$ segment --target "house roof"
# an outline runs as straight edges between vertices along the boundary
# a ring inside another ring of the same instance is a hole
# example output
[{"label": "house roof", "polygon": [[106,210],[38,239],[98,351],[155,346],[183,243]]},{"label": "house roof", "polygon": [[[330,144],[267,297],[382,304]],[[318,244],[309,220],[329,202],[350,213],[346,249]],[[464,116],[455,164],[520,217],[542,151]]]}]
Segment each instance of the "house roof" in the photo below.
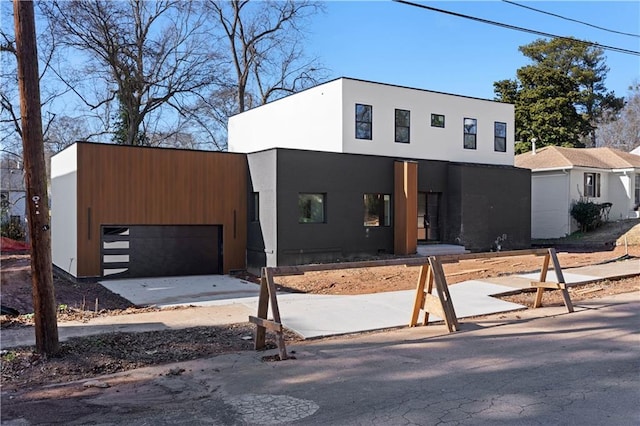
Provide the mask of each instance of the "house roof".
[{"label": "house roof", "polygon": [[535,154],[529,152],[517,155],[514,160],[516,166],[533,170],[569,168],[578,167],[605,169],[617,169],[640,168],[640,156],[611,148],[569,148],[553,146],[550,146],[539,149]]}]

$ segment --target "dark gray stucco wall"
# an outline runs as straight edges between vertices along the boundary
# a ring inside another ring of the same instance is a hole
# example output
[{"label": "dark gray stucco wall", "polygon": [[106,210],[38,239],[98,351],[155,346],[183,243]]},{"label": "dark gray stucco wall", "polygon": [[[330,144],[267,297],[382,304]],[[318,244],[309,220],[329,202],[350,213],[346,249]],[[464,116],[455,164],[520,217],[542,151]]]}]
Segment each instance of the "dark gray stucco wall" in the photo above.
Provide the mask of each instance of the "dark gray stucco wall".
[{"label": "dark gray stucco wall", "polygon": [[530,170],[513,167],[469,164],[450,164],[449,169],[449,197],[448,202],[449,216],[448,239],[453,242],[459,242],[472,251],[484,251],[495,250],[498,244],[502,250],[530,248],[531,230],[531,179]]},{"label": "dark gray stucco wall", "polygon": [[[363,223],[364,215],[363,193],[391,194],[393,206],[394,164],[398,159],[390,157],[283,149],[273,149],[248,155],[249,183],[248,198],[254,190],[260,194],[260,222],[251,222],[251,210],[249,214],[247,254],[247,267],[254,273],[261,266],[291,265],[356,259],[369,255],[394,252],[394,227],[365,227]],[[502,249],[528,248],[530,244],[530,170],[511,167],[452,163],[441,161],[418,160],[418,191],[441,193],[440,217],[441,243],[462,244],[471,251],[490,251],[498,238]],[[298,222],[298,197],[300,193],[326,193],[326,223],[311,224]]]},{"label": "dark gray stucco wall", "polygon": [[[393,226],[385,227],[365,227],[363,223],[364,217],[363,194],[368,193],[393,194],[393,167],[394,159],[386,157],[291,150],[278,150],[278,263],[282,265],[333,261],[356,258],[367,254],[388,253],[393,252]],[[326,223],[314,224],[298,223],[298,197],[299,193],[326,193]]]}]

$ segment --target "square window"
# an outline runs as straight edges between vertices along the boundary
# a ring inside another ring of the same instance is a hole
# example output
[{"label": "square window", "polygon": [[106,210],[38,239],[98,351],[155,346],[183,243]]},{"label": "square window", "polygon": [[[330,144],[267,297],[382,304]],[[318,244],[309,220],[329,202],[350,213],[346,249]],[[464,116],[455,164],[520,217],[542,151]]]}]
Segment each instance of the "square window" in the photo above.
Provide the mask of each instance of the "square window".
[{"label": "square window", "polygon": [[476,149],[477,143],[477,120],[472,118],[464,118],[464,149]]},{"label": "square window", "polygon": [[445,126],[445,116],[440,114],[431,114],[431,126],[434,127],[444,128]]},{"label": "square window", "polygon": [[410,111],[397,109],[395,111],[395,142],[402,143],[410,143]]},{"label": "square window", "polygon": [[497,152],[506,152],[506,130],[507,126],[506,123],[500,122],[494,122],[494,150]]},{"label": "square window", "polygon": [[299,223],[325,223],[326,194],[320,193],[300,193],[298,197]]},{"label": "square window", "polygon": [[364,226],[369,227],[391,226],[391,195],[387,194],[364,194]]}]

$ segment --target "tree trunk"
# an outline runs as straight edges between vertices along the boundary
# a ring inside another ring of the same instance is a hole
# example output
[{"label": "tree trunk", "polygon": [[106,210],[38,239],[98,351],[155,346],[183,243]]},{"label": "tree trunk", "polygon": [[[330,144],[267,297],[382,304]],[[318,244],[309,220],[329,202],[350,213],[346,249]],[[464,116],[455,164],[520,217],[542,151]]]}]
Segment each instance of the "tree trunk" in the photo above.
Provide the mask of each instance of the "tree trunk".
[{"label": "tree trunk", "polygon": [[18,81],[19,85],[23,148],[29,232],[31,239],[31,264],[36,346],[37,351],[46,355],[53,355],[57,353],[59,344],[52,272],[50,221],[41,115],[41,110],[34,10],[33,1],[14,1],[14,17],[18,67]]}]

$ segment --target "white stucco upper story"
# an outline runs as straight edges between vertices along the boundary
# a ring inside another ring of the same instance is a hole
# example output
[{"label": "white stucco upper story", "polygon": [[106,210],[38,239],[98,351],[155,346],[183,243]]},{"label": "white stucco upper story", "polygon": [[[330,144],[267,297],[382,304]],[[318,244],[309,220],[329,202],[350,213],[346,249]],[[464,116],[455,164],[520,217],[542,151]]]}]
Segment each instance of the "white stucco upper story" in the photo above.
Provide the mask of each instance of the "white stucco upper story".
[{"label": "white stucco upper story", "polygon": [[228,147],[231,152],[254,152],[272,148],[287,148],[425,159],[488,164],[514,165],[514,105],[499,102],[347,78],[339,78],[231,117],[228,126]]}]

